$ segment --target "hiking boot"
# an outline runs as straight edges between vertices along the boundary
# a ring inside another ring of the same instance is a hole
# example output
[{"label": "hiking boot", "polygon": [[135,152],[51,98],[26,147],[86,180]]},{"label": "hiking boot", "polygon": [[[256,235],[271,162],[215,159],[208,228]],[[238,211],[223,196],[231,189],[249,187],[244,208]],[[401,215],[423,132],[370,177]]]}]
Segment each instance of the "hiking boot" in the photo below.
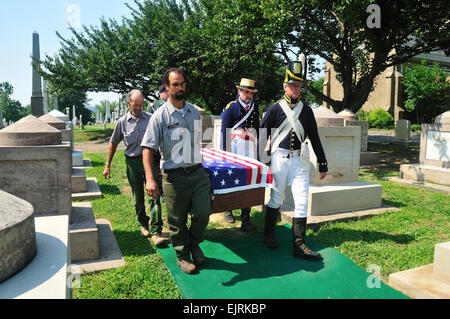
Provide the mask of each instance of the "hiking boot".
[{"label": "hiking boot", "polygon": [[275,235],[275,227],[279,213],[279,210],[277,209],[272,208],[268,206],[265,206],[265,219],[264,228],[263,241],[267,248],[272,249],[276,249],[278,248],[278,244]]},{"label": "hiking boot", "polygon": [[246,209],[241,209],[241,228],[240,226],[241,231],[245,232],[249,231],[248,232],[256,231],[257,230],[257,226],[251,223],[250,218],[250,208],[244,208]]},{"label": "hiking boot", "polygon": [[194,264],[198,265],[202,265],[205,263],[206,259],[206,258],[198,244],[192,244],[191,247],[191,251],[192,257]]},{"label": "hiking boot", "polygon": [[195,273],[197,269],[196,268],[195,264],[193,263],[192,262],[189,257],[185,259],[182,259],[178,258],[177,260],[177,264],[180,268],[182,272],[187,274],[191,274]]},{"label": "hiking boot", "polygon": [[141,237],[147,238],[150,237],[149,227],[147,226],[141,226],[141,230],[140,233]]},{"label": "hiking boot", "polygon": [[168,247],[168,243],[166,238],[162,237],[161,234],[153,234],[151,237],[153,242],[155,246],[155,247],[160,248],[164,248]]},{"label": "hiking boot", "polygon": [[307,222],[307,218],[293,218],[292,230],[293,252],[293,256],[297,258],[307,259],[309,260],[318,261],[322,259],[322,256],[318,253],[313,251],[308,247],[306,246],[305,241],[306,226]]}]

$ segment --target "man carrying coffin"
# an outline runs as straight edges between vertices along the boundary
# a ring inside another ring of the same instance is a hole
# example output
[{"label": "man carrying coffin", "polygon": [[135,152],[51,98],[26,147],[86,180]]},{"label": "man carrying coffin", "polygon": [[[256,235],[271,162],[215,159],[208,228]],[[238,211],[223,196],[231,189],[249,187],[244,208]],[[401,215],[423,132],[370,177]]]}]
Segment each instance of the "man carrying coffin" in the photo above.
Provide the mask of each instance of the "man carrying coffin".
[{"label": "man carrying coffin", "polygon": [[[284,195],[286,187],[291,187],[295,205],[292,230],[293,248],[293,257],[317,260],[322,258],[320,254],[313,251],[305,245],[305,237],[307,221],[310,160],[309,149],[304,140],[308,137],[319,162],[320,179],[325,178],[327,170],[327,162],[319,136],[316,122],[313,111],[309,106],[305,106],[300,99],[301,85],[303,81],[301,72],[302,66],[301,61],[290,61],[287,67],[283,86],[285,94],[278,102],[269,107],[261,123],[261,130],[266,128],[267,136],[271,136],[271,164],[270,168],[275,181],[276,187],[271,189],[270,200],[265,208],[264,243],[269,249],[277,249],[278,245],[275,235],[275,227]],[[260,134],[260,136],[266,136],[266,134]]]},{"label": "man carrying coffin", "polygon": [[[247,78],[242,78],[240,84],[236,86],[238,90],[237,98],[226,106],[222,114],[222,126],[221,130],[222,136],[222,150],[252,158],[257,159],[257,133],[259,129],[259,111],[258,107],[253,100],[253,96],[257,91],[255,88],[255,81]],[[244,232],[249,231],[253,231],[257,229],[256,225],[252,224],[250,220],[250,215],[251,207],[241,209],[241,230]],[[231,211],[225,212],[225,221],[232,223],[235,221]]]}]

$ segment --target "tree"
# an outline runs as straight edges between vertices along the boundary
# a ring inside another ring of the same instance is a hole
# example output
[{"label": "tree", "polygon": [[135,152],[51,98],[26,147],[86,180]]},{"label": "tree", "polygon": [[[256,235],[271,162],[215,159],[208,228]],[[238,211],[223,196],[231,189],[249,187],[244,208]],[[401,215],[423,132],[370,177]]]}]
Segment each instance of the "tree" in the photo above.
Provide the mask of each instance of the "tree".
[{"label": "tree", "polygon": [[416,123],[431,123],[434,118],[444,112],[448,109],[448,96],[446,96],[450,87],[450,83],[446,81],[449,72],[439,69],[439,65],[435,63],[431,66],[427,64],[426,60],[422,60],[420,64],[410,64],[405,67],[403,80],[403,84],[405,88],[405,92],[407,97],[404,104],[405,108],[408,112],[414,112],[416,116]]},{"label": "tree", "polygon": [[29,114],[30,111],[23,107],[19,101],[11,99],[11,95],[13,94],[14,90],[12,85],[8,82],[0,83],[0,106],[2,113],[3,117],[5,118],[7,122],[11,121],[15,122],[21,118]]},{"label": "tree", "polygon": [[[443,0],[436,1],[402,0],[352,0],[340,1],[318,0],[261,0],[265,16],[271,22],[268,26],[277,42],[277,52],[287,60],[290,54],[296,54],[298,50],[306,54],[308,58],[308,72],[312,74],[317,73],[316,56],[320,57],[333,66],[343,87],[344,95],[341,101],[331,99],[313,87],[311,81],[306,81],[305,85],[312,94],[331,105],[336,113],[348,107],[356,113],[362,106],[373,89],[375,77],[388,67],[404,63],[414,56],[426,52],[442,49],[448,54],[450,50],[448,2]],[[378,18],[379,25],[371,21]]]},{"label": "tree", "polygon": [[161,83],[162,74],[170,67],[181,67],[186,71],[188,86],[188,96],[202,107],[206,107],[214,114],[220,113],[224,106],[236,96],[236,85],[242,76],[255,79],[259,90],[257,97],[260,103],[268,103],[280,92],[283,69],[280,58],[272,54],[273,44],[269,41],[262,45],[260,32],[267,22],[263,15],[258,1],[254,0],[202,0],[184,1],[168,0],[135,2],[136,8],[129,7],[132,12],[132,18],[128,19],[123,18],[121,25],[114,20],[101,20],[100,27],[84,27],[82,32],[71,29],[73,37],[66,40],[58,34],[62,42],[62,49],[53,57],[46,56],[45,60],[41,62],[40,72],[59,90],[69,88],[84,91],[112,91],[124,94],[135,88],[140,89],[148,101],[157,98],[157,89]]}]

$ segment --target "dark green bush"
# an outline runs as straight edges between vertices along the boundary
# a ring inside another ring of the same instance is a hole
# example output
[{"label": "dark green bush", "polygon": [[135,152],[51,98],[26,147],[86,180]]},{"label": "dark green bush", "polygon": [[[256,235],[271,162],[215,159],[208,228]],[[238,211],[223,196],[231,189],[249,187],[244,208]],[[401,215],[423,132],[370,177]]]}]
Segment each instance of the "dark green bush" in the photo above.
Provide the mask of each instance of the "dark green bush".
[{"label": "dark green bush", "polygon": [[392,116],[388,112],[381,108],[380,108],[370,111],[367,119],[369,123],[369,127],[374,127],[380,129],[388,129],[393,128],[394,120]]}]

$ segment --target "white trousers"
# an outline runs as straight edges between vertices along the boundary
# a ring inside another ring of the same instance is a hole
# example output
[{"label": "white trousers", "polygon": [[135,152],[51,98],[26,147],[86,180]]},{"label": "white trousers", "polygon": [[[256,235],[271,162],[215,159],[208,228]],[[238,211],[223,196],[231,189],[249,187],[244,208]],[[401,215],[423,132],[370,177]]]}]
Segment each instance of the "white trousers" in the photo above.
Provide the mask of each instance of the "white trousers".
[{"label": "white trousers", "polygon": [[231,147],[231,151],[232,153],[248,157],[255,159],[257,158],[257,152],[256,145],[253,141],[247,140],[237,137],[233,139],[232,139],[230,143]]},{"label": "white trousers", "polygon": [[275,181],[276,187],[271,189],[270,199],[268,203],[269,207],[276,209],[280,208],[284,200],[285,191],[287,186],[291,187],[295,205],[294,218],[303,218],[307,217],[308,205],[309,177],[310,166],[309,157],[301,162],[300,151],[292,151],[288,159],[289,150],[277,149],[272,155],[270,168]]}]

